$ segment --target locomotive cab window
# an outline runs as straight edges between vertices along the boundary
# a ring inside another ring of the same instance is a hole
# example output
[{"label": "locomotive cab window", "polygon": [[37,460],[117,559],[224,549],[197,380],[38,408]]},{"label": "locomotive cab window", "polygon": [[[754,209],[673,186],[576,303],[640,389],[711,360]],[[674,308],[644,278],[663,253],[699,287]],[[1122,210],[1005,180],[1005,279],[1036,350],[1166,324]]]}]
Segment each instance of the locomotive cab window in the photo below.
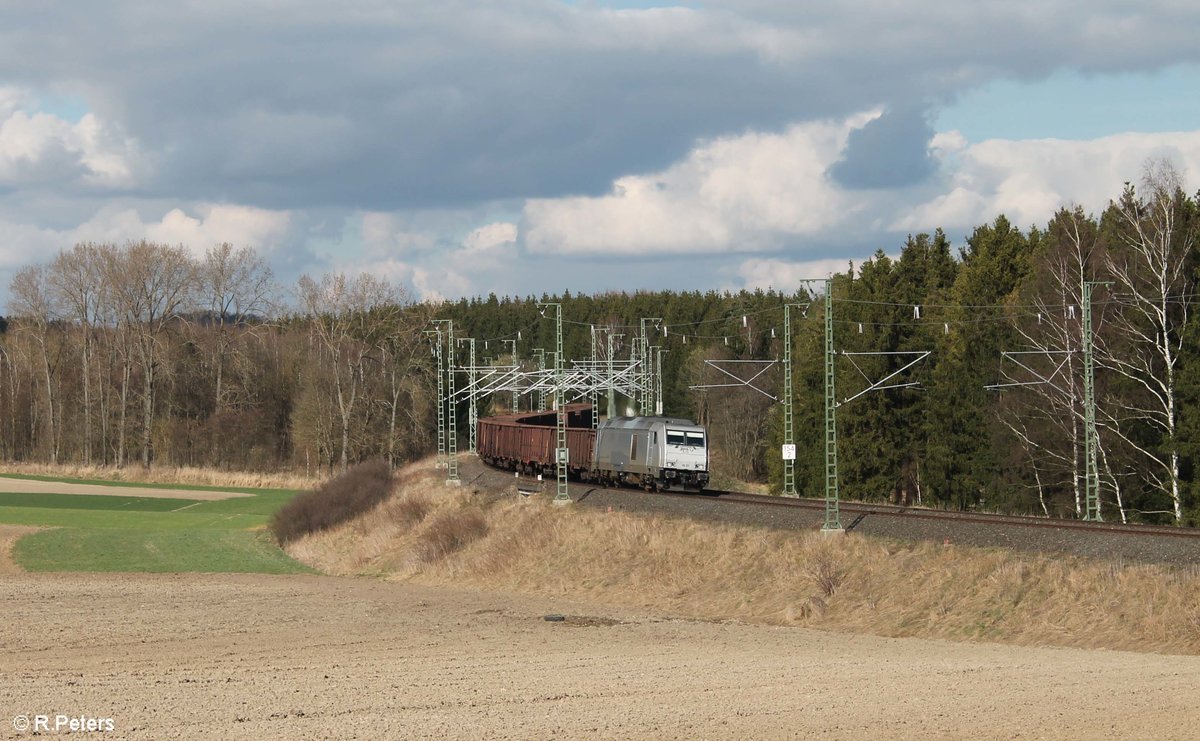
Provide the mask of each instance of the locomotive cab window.
[{"label": "locomotive cab window", "polygon": [[688,444],[686,433],[682,431],[668,429],[666,432],[666,440],[669,445],[678,445],[682,446]]},{"label": "locomotive cab window", "polygon": [[689,432],[686,433],[687,442],[686,444],[690,446],[694,446],[703,448],[705,445],[705,441],[704,434],[700,432]]}]

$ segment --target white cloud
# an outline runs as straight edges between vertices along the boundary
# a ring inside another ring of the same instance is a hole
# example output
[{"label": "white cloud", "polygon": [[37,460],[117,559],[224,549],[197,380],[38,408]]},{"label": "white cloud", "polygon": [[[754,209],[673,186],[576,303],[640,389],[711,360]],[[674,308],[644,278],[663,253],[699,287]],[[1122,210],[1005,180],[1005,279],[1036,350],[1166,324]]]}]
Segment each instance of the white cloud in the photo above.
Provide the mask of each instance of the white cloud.
[{"label": "white cloud", "polygon": [[901,211],[888,227],[894,231],[923,232],[941,226],[948,230],[965,228],[987,222],[998,214],[991,211],[988,200],[981,194],[961,185],[946,193],[940,193],[923,204],[914,204],[911,208]]},{"label": "white cloud", "polygon": [[172,209],[158,221],[143,225],[146,240],[173,244],[183,244],[199,257],[215,244],[228,242],[237,246],[250,246],[262,251],[269,251],[278,246],[288,231],[290,216],[287,211],[272,211],[240,205],[222,204],[201,204],[195,208],[196,216],[189,215],[179,208]]},{"label": "white cloud", "polygon": [[363,251],[368,258],[378,260],[392,260],[398,255],[415,255],[431,251],[436,248],[436,239],[434,235],[408,226],[397,214],[380,212],[366,212],[361,215],[361,235]]},{"label": "white cloud", "polygon": [[[838,258],[804,261],[791,261],[779,259],[751,258],[742,261],[734,269],[738,281],[724,288],[733,291],[744,289],[773,289],[791,292],[802,286],[802,281],[825,278],[848,269],[850,259]],[[855,260],[856,267],[862,260]]]},{"label": "white cloud", "polygon": [[[60,241],[60,236],[56,231],[31,224],[0,220],[0,269],[9,269],[49,259],[63,246]],[[0,290],[4,289],[6,285],[0,284]]]},{"label": "white cloud", "polygon": [[160,219],[144,220],[136,208],[103,208],[78,225],[62,229],[51,229],[9,220],[0,221],[0,267],[47,261],[56,253],[79,242],[107,242],[121,244],[127,241],[146,240],[184,246],[196,256],[201,256],[211,247],[222,242],[252,247],[267,255],[281,244],[290,227],[290,214],[228,204],[199,204],[191,209],[197,216],[188,215],[180,208],[169,209]]},{"label": "white cloud", "polygon": [[71,127],[68,122],[46,114],[30,115],[21,109],[10,114],[0,125],[0,181],[9,184],[41,180],[65,175],[69,177],[75,175],[70,170],[77,162],[77,152],[71,142],[72,137]]},{"label": "white cloud", "polygon": [[0,119],[6,119],[11,116],[14,112],[22,108],[28,99],[28,96],[26,92],[16,87],[0,85]]},{"label": "white cloud", "polygon": [[413,271],[412,281],[418,295],[423,300],[437,303],[458,296],[470,295],[472,291],[471,281],[465,276],[455,271],[434,268],[416,267]]},{"label": "white cloud", "polygon": [[76,124],[44,112],[30,113],[20,107],[27,100],[13,92],[0,90],[0,184],[19,185],[87,186],[110,188],[123,188],[133,184],[137,153],[137,144],[104,127],[94,114],[87,113]]},{"label": "white cloud", "polygon": [[395,285],[406,285],[412,282],[414,270],[412,265],[404,261],[394,258],[387,258],[364,263],[356,263],[346,271],[353,274],[362,273],[373,275],[386,280]]},{"label": "white cloud", "polygon": [[840,121],[795,125],[782,134],[752,133],[701,143],[684,160],[659,173],[618,178],[610,194],[596,198],[530,199],[524,211],[524,242],[532,253],[658,255],[664,253],[702,253],[772,249],[781,235],[819,234],[857,212],[857,205],[830,182],[825,170],[837,160],[850,131],[878,113],[874,112]]},{"label": "white cloud", "polygon": [[932,178],[903,189],[841,189],[827,174],[847,146],[848,133],[879,114],[872,110],[840,122],[796,125],[781,134],[750,133],[699,144],[686,158],[662,171],[618,178],[608,196],[529,200],[523,215],[524,245],[534,254],[649,257],[747,252],[830,252],[832,247],[885,239],[871,248],[893,248],[898,234],[944,229],[952,235],[964,234],[1002,213],[1022,227],[1044,224],[1059,207],[1076,204],[1099,213],[1127,181],[1137,181],[1148,158],[1165,157],[1175,164],[1192,188],[1200,184],[1200,131],[1158,134],[1125,134],[1091,140],[990,140],[972,145],[957,131],[935,133],[928,147],[940,169]]},{"label": "white cloud", "polygon": [[370,212],[361,215],[364,249],[361,257],[356,257],[352,252],[336,262],[333,268],[351,273],[368,272],[388,279],[394,283],[411,287],[417,298],[432,301],[487,291],[486,281],[495,279],[498,274],[509,273],[517,264],[517,225],[511,222],[491,222],[473,229],[457,244],[439,244],[435,234],[413,231],[410,223],[397,214]]},{"label": "white cloud", "polygon": [[135,168],[141,166],[136,142],[106,129],[94,114],[88,112],[72,128],[72,133],[78,144],[81,161],[88,173],[84,180],[90,184],[114,188],[123,188],[134,184],[136,179]]},{"label": "white cloud", "polygon": [[909,212],[897,214],[890,228],[901,231],[929,230],[940,225],[948,230],[964,230],[989,221],[1002,212],[1019,226],[1043,225],[1060,206],[1075,204],[1097,213],[1120,194],[1124,181],[1137,182],[1148,159],[1167,158],[1180,170],[1190,191],[1200,185],[1200,131],[1150,134],[1132,133],[1081,141],[1055,139],[1035,140],[993,140],[959,147],[952,156],[942,155],[947,181],[942,190],[924,200],[912,200]]},{"label": "white cloud", "polygon": [[516,242],[518,233],[517,225],[509,222],[495,222],[478,228],[469,233],[463,241],[464,248],[470,252],[480,252],[489,250],[495,247]]}]

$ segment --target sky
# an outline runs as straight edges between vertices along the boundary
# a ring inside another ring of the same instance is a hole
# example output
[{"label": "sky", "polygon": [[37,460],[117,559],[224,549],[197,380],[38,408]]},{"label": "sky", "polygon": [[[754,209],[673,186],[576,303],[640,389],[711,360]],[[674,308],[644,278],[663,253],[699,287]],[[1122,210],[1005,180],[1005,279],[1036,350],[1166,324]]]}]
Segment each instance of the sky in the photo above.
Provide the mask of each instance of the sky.
[{"label": "sky", "polygon": [[82,241],[149,240],[184,246],[198,256],[221,241],[258,249],[286,289],[303,274],[371,272],[406,288],[415,299],[648,289],[795,289],[800,278],[820,278],[882,250],[896,255],[908,234],[944,229],[959,247],[973,228],[1003,214],[1022,227],[1042,225],[1063,205],[1097,213],[1155,158],[1172,162],[1190,193],[1200,184],[1200,5],[1186,0],[978,0],[798,2],[794,0],[714,0],[676,4],[551,0],[318,2],[301,0],[68,3],[0,1],[0,305],[5,312],[12,273]]}]

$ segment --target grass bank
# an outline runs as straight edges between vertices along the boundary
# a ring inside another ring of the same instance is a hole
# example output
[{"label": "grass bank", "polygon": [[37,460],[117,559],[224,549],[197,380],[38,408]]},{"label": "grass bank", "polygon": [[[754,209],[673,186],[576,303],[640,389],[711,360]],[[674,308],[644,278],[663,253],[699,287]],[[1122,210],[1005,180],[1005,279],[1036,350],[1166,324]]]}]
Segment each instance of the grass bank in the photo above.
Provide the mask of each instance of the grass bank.
[{"label": "grass bank", "polygon": [[[209,501],[197,499],[41,493],[0,493],[0,523],[46,528],[19,538],[12,547],[11,558],[19,567],[31,571],[203,572],[302,573],[312,570],[290,558],[276,546],[264,527],[273,513],[296,494],[293,490],[273,489],[256,492],[253,496]],[[101,482],[63,479],[67,483],[97,484]]]},{"label": "grass bank", "polygon": [[1019,554],[1004,550],[879,540],[853,534],[840,538],[660,518],[577,507],[557,508],[537,498],[476,496],[443,486],[440,474],[418,466],[403,472],[397,494],[365,515],[323,533],[301,538],[287,547],[293,557],[327,573],[372,575],[432,584],[456,584],[551,595],[566,595],[693,618],[737,620],[882,635],[1200,654],[1200,570]]}]

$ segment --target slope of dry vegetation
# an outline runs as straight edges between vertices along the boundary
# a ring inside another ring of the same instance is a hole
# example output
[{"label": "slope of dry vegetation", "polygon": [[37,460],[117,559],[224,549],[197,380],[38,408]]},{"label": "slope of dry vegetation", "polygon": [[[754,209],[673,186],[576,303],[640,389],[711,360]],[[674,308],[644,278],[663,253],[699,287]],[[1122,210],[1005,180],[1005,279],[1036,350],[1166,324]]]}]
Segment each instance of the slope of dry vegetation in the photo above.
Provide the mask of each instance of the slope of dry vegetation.
[{"label": "slope of dry vegetation", "polygon": [[200,467],[157,465],[146,468],[135,466],[119,467],[99,465],[67,464],[46,464],[26,462],[4,462],[0,467],[0,473],[42,476],[75,480],[105,481],[207,486],[230,488],[305,490],[320,485],[320,479],[287,472],[268,472],[242,471]]},{"label": "slope of dry vegetation", "polygon": [[1004,551],[869,539],[854,535],[837,538],[656,518],[576,507],[556,508],[543,501],[514,494],[490,496],[443,487],[440,474],[423,462],[401,472],[397,494],[368,513],[334,529],[295,541],[287,548],[292,556],[326,572],[345,575],[366,574],[433,584],[458,584],[550,595],[569,595],[617,604],[646,607],[681,616],[806,626],[871,634],[1200,654],[1200,571],[1033,556]]}]

